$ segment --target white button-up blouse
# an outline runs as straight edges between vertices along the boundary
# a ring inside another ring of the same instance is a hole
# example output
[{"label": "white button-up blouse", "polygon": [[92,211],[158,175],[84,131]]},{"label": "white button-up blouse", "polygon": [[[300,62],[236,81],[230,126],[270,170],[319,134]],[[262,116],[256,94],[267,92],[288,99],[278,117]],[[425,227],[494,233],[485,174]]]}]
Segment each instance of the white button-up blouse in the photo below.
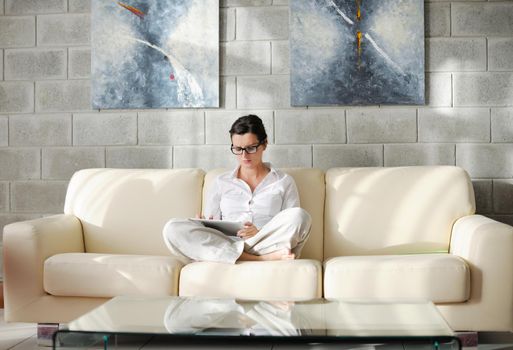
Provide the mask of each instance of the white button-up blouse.
[{"label": "white button-up blouse", "polygon": [[212,216],[216,219],[245,222],[250,221],[259,229],[272,219],[276,214],[285,209],[300,206],[299,196],[297,188],[293,178],[289,175],[277,169],[272,168],[268,162],[264,164],[271,169],[270,171],[252,193],[248,184],[237,177],[238,167],[232,171],[221,174],[214,180],[207,194],[204,216],[207,217]]}]

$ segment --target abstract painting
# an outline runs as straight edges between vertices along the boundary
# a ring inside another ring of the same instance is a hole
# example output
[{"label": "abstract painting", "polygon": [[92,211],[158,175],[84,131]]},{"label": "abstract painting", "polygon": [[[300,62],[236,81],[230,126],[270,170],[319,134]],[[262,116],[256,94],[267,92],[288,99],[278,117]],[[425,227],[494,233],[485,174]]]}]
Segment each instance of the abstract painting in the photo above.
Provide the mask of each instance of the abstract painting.
[{"label": "abstract painting", "polygon": [[92,39],[91,60],[92,100],[93,108],[114,108],[118,109],[139,108],[176,108],[219,107],[219,0],[92,0]]},{"label": "abstract painting", "polygon": [[290,0],[290,46],[291,102],[292,106],[327,105],[425,104],[424,51],[424,0]]}]

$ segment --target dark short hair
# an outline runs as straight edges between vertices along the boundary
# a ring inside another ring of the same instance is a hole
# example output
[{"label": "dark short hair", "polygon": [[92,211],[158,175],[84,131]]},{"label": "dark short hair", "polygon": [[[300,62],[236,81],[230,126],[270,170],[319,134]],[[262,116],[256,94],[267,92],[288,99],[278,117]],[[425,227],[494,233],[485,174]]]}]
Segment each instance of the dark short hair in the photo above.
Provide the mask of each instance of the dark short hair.
[{"label": "dark short hair", "polygon": [[239,118],[233,123],[229,131],[231,138],[234,134],[241,135],[248,133],[251,133],[256,135],[260,143],[264,143],[267,139],[267,135],[262,120],[256,115],[250,114]]}]

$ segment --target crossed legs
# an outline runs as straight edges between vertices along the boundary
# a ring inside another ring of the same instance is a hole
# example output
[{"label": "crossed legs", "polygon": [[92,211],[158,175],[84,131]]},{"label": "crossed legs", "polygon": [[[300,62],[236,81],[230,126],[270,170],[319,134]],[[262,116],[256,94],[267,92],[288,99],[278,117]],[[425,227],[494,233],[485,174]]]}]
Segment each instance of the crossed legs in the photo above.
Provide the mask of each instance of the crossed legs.
[{"label": "crossed legs", "polygon": [[171,219],[165,226],[163,230],[164,241],[170,252],[185,263],[193,261],[207,261],[231,263],[238,261],[257,261],[291,259],[298,258],[302,248],[308,237],[311,225],[311,217],[303,208],[289,208],[279,213],[265,225],[261,229],[256,235],[245,240],[238,237],[227,236],[217,230],[205,227],[201,224],[187,219]]}]

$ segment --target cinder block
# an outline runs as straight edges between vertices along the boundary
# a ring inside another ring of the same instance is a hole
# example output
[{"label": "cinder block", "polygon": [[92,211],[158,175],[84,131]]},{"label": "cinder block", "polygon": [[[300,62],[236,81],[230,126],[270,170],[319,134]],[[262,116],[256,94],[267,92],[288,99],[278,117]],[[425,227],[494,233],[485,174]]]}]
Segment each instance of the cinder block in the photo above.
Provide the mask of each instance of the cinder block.
[{"label": "cinder block", "polygon": [[272,1],[273,0],[220,0],[220,6],[224,7],[239,6],[259,6],[270,5]]},{"label": "cinder block", "polygon": [[216,145],[202,145],[200,146],[174,146],[173,158],[174,168],[200,168],[208,171],[209,170],[217,168],[227,168],[232,169],[238,164],[235,154],[234,156],[226,146]]},{"label": "cinder block", "polygon": [[35,16],[2,16],[0,19],[0,47],[4,48],[31,47],[35,45]]},{"label": "cinder block", "polygon": [[362,167],[383,166],[383,145],[313,145],[313,167],[325,170],[334,167]]},{"label": "cinder block", "polygon": [[273,5],[288,5],[289,3],[289,1],[287,0],[273,0]]},{"label": "cinder block", "polygon": [[288,25],[289,18],[288,7],[283,6],[272,6],[268,7],[250,7],[238,8],[236,12],[236,23],[243,24],[236,27],[236,36],[237,40],[273,40],[288,39],[289,23]]},{"label": "cinder block", "polygon": [[221,87],[220,88],[220,107],[227,109],[236,109],[236,77],[221,77],[220,82]]},{"label": "cinder block", "polygon": [[458,73],[453,75],[454,79],[454,106],[508,106],[513,106],[513,73],[509,72],[503,72],[499,73],[491,72],[485,73]]},{"label": "cinder block", "polygon": [[513,34],[513,4],[510,0],[501,3],[483,2],[470,3],[460,2],[453,2],[451,9],[452,36],[507,36]]},{"label": "cinder block", "polygon": [[450,3],[425,3],[425,29],[426,37],[446,37],[450,36]]},{"label": "cinder block", "polygon": [[232,42],[224,43],[220,45],[221,57],[222,57],[220,70],[222,75],[257,75],[270,74],[271,70],[271,48],[269,42],[261,41],[249,41],[245,42],[233,41]]},{"label": "cinder block", "polygon": [[71,46],[68,50],[69,54],[69,78],[73,79],[80,78],[89,78],[91,71],[91,50],[88,48],[71,48]]},{"label": "cinder block", "polygon": [[230,145],[231,142],[229,132],[231,126],[239,117],[250,114],[256,114],[262,119],[268,136],[268,142],[273,144],[274,140],[273,111],[257,111],[259,112],[245,110],[243,111],[230,111],[224,110],[216,111],[207,111],[205,120],[206,124],[206,144],[215,144]]},{"label": "cinder block", "polygon": [[455,144],[433,144],[398,144],[384,145],[384,166],[406,166],[429,165],[455,165]]},{"label": "cinder block", "polygon": [[204,144],[204,112],[200,111],[177,111],[140,112],[138,120],[139,144],[144,145],[175,144]]},{"label": "cinder block", "polygon": [[427,71],[434,72],[474,71],[486,71],[486,62],[487,58],[486,49],[486,38],[432,38],[426,40],[426,65]]},{"label": "cinder block", "polygon": [[40,159],[40,148],[0,148],[0,180],[21,180],[40,179],[40,167],[41,161]]},{"label": "cinder block", "polygon": [[513,70],[513,60],[511,59],[513,56],[513,38],[488,38],[488,69],[491,71],[509,71]]},{"label": "cinder block", "polygon": [[13,49],[9,50],[5,50],[5,80],[30,80],[53,79],[65,79],[67,74],[67,54],[66,49]]},{"label": "cinder block", "polygon": [[9,200],[9,182],[0,182],[0,212],[4,212],[9,211],[10,207]]},{"label": "cinder block", "polygon": [[17,182],[12,182],[12,210],[16,212],[47,213],[59,213],[63,212],[66,191],[68,183],[67,181],[27,181]]},{"label": "cinder block", "polygon": [[493,143],[498,142],[509,142],[513,143],[513,108],[509,108],[507,109],[492,109],[491,120],[491,137]]},{"label": "cinder block", "polygon": [[69,10],[67,10],[71,13],[87,13],[91,12],[91,0],[68,0],[69,4]]},{"label": "cinder block", "polygon": [[423,108],[419,110],[419,142],[490,142],[490,110],[487,108],[438,108],[433,109]]},{"label": "cinder block", "polygon": [[[3,79],[3,69],[4,71],[3,66],[4,68],[3,62],[4,50],[2,49],[0,49],[0,68],[1,66],[0,73],[0,81],[4,80]],[[1,6],[1,2],[0,4]]]},{"label": "cinder block", "polygon": [[8,146],[8,117],[6,116],[0,116],[0,147]]},{"label": "cinder block", "polygon": [[73,144],[82,146],[91,145],[95,146],[108,145],[133,145],[137,144],[137,117],[136,113],[89,113],[85,114],[73,114]]},{"label": "cinder block", "polygon": [[308,168],[312,167],[313,162],[312,159],[312,145],[270,145],[264,154],[264,161],[270,162],[273,167],[281,168],[288,167],[304,167]]},{"label": "cinder block", "polygon": [[54,111],[58,112],[63,111],[91,111],[91,99],[90,80],[69,80],[67,81],[40,81],[36,82],[36,112],[47,112]]},{"label": "cinder block", "polygon": [[105,167],[105,149],[101,147],[57,147],[53,148],[43,148],[42,155],[42,178],[52,180],[69,180],[73,174],[75,172],[81,169],[92,168],[101,168]]},{"label": "cinder block", "polygon": [[493,194],[494,208],[494,212],[498,214],[513,214],[513,180],[499,180],[495,179],[493,182]]},{"label": "cinder block", "polygon": [[276,75],[272,76],[252,77],[237,77],[237,108],[242,109],[267,109],[290,108],[289,76],[281,75]]},{"label": "cinder block", "polygon": [[513,177],[513,144],[456,144],[456,165],[466,169],[472,178],[509,178]]},{"label": "cinder block", "polygon": [[4,13],[4,0],[0,0],[0,15],[3,15]]},{"label": "cinder block", "polygon": [[46,115],[42,114],[40,115],[16,115],[10,116],[9,123],[9,138],[11,146],[66,146],[71,145],[71,139],[72,123],[70,114],[56,114]]},{"label": "cinder block", "polygon": [[228,9],[220,9],[220,41],[231,41],[235,40],[235,8],[230,8]]},{"label": "cinder block", "polygon": [[65,46],[88,45],[90,44],[90,14],[60,14],[58,15],[42,15],[38,16],[37,27],[37,46],[55,46],[60,45]]},{"label": "cinder block", "polygon": [[303,110],[287,110],[277,111],[275,116],[276,134],[276,144],[293,144],[297,143],[301,144],[346,143],[346,127],[345,114],[343,109],[325,109]]},{"label": "cinder block", "polygon": [[272,49],[271,47],[272,55],[272,68],[271,70],[272,74],[289,74],[290,70],[289,57],[289,41],[271,41]]},{"label": "cinder block", "polygon": [[347,143],[378,143],[417,142],[417,131],[416,110],[408,108],[363,108],[361,109],[349,109],[347,112]]},{"label": "cinder block", "polygon": [[492,186],[492,180],[486,179],[480,180],[475,178],[472,182],[475,195],[476,207],[476,214],[488,214],[493,212]]},{"label": "cinder block", "polygon": [[29,113],[34,111],[34,82],[0,82],[0,113]]},{"label": "cinder block", "polygon": [[169,147],[108,147],[106,150],[106,167],[111,168],[116,168],[139,169],[145,168],[154,169],[160,169],[173,168],[173,151],[171,146]]},{"label": "cinder block", "polygon": [[36,0],[38,1],[30,0],[5,0],[5,10],[6,14],[11,15],[35,14],[48,13],[62,13],[67,11],[67,0]]},{"label": "cinder block", "polygon": [[448,107],[452,106],[452,81],[451,74],[447,73],[426,73],[425,77],[426,79],[426,105],[430,107]]}]

